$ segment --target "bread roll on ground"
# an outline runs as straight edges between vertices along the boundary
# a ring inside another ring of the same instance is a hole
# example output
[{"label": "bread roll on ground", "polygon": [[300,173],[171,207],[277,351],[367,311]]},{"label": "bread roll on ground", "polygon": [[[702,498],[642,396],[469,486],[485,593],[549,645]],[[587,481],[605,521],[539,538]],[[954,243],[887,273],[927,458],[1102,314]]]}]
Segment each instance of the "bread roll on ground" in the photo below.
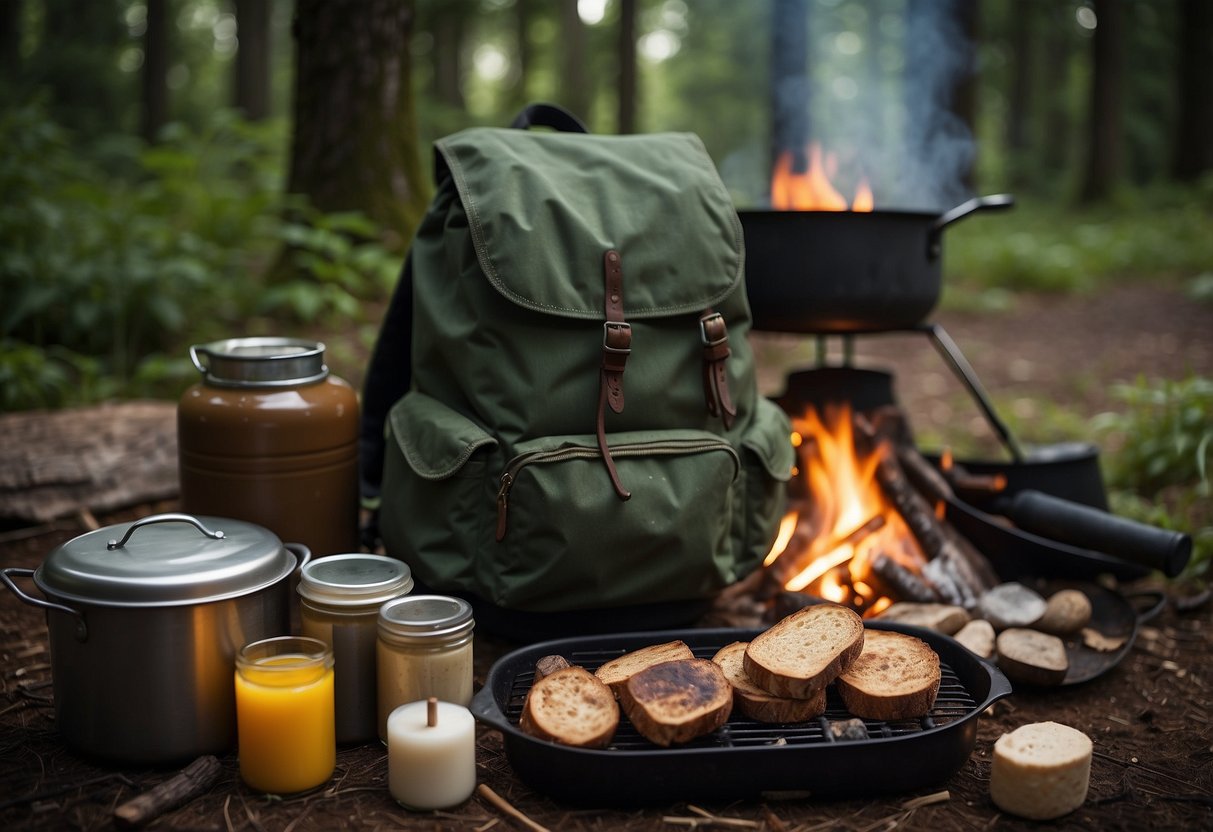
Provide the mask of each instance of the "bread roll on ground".
[{"label": "bread roll on ground", "polygon": [[1053,721],[1023,725],[1010,733],[1002,735],[995,744],[990,779],[990,793],[993,801],[1002,811],[1033,820],[1047,820],[1060,817],[1080,807],[1084,802],[1088,791],[1092,753],[1092,742],[1084,733]]}]

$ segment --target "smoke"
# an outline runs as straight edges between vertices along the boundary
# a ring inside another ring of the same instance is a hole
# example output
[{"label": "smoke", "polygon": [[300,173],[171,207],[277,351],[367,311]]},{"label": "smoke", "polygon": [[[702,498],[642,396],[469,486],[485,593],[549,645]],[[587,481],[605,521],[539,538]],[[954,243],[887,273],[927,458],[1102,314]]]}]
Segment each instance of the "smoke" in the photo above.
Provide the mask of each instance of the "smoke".
[{"label": "smoke", "polygon": [[[851,193],[857,180],[864,177],[874,190],[877,209],[941,212],[971,197],[968,180],[975,156],[974,140],[966,123],[953,111],[954,95],[973,72],[975,51],[953,10],[973,0],[907,0],[900,4],[870,0],[782,0],[773,4],[771,47],[782,51],[770,57],[771,148],[745,147],[722,159],[721,174],[741,203],[766,205],[770,172],[780,150],[802,151],[804,141],[817,141],[836,158],[837,172],[832,177],[843,193]],[[808,38],[788,37],[787,30],[807,27]]]},{"label": "smoke", "polygon": [[952,0],[948,2],[909,2],[906,23],[906,48],[902,99],[905,110],[905,126],[901,144],[903,167],[893,195],[898,203],[922,202],[925,209],[943,209],[956,205],[971,196],[966,181],[975,157],[974,141],[968,126],[953,110],[952,103],[958,87],[974,72],[974,47],[950,10],[951,4],[970,0]]}]

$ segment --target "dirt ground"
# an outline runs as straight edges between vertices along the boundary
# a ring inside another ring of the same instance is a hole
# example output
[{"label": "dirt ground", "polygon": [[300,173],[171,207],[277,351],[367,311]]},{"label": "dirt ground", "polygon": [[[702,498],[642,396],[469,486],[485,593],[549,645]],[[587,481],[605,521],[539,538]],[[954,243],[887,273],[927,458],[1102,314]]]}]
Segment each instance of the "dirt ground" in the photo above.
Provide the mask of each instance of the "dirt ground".
[{"label": "dirt ground", "polygon": [[[674,796],[668,804],[635,811],[584,809],[557,803],[518,780],[496,730],[478,729],[477,777],[532,821],[550,829],[614,829],[743,828],[767,830],[1024,829],[1041,826],[1001,813],[988,797],[992,744],[1001,734],[1023,724],[1051,719],[1083,730],[1095,743],[1090,792],[1084,807],[1045,829],[1193,829],[1213,827],[1213,685],[1206,658],[1213,647],[1213,604],[1189,605],[1190,597],[1164,585],[1172,597],[1156,618],[1142,624],[1135,645],[1120,665],[1086,684],[1046,691],[1018,690],[979,718],[974,751],[961,768],[943,783],[909,794],[841,802],[826,795],[690,805]],[[1013,312],[996,315],[940,314],[940,318],[990,391],[1028,421],[1041,401],[1088,416],[1108,406],[1107,385],[1138,376],[1181,378],[1190,372],[1213,377],[1213,315],[1171,286],[1121,286],[1087,299],[1022,298]],[[114,807],[172,775],[172,770],[100,765],[67,751],[56,731],[44,614],[0,590],[0,828],[41,830],[110,828]],[[328,784],[310,793],[283,799],[258,795],[241,785],[235,754],[222,757],[218,782],[191,802],[161,817],[152,828],[227,830],[436,829],[469,830],[525,828],[480,795],[445,813],[411,813],[392,802],[386,789],[386,758],[380,746],[340,750],[336,773]],[[914,424],[983,430],[937,355],[920,335],[888,335],[858,340],[856,361],[895,370],[899,395]],[[37,566],[52,548],[82,531],[75,518],[40,527],[0,529],[0,566]],[[764,392],[775,393],[787,366],[809,366],[813,354],[804,339],[760,338]],[[478,634],[476,678],[479,686],[493,661],[515,646]],[[97,517],[104,526],[174,507],[172,502],[132,507]],[[869,775],[874,782],[886,775],[879,758],[873,758]],[[944,791],[947,796],[914,808],[911,800]]]}]

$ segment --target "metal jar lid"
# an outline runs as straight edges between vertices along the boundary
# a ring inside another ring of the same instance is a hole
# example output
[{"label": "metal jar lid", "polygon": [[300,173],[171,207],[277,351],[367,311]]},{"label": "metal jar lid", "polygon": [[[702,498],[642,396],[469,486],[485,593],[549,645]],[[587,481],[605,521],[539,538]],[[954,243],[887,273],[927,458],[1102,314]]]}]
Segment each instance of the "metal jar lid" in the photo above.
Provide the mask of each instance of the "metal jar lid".
[{"label": "metal jar lid", "polygon": [[52,550],[33,577],[42,592],[59,599],[112,607],[148,607],[185,605],[221,600],[249,594],[274,584],[291,574],[298,560],[272,532],[260,526],[231,519],[172,513],[154,515],[129,523],[113,525],[78,536]]},{"label": "metal jar lid", "polygon": [[387,642],[416,646],[429,646],[460,642],[470,638],[474,625],[472,609],[468,602],[458,598],[434,595],[402,596],[384,604],[380,609],[378,621],[378,630],[381,637]]},{"label": "metal jar lid", "polygon": [[334,607],[377,607],[383,603],[411,591],[414,583],[408,565],[397,559],[379,555],[354,553],[326,556],[312,561],[302,570],[298,590],[299,595],[308,601]]},{"label": "metal jar lid", "polygon": [[208,384],[223,387],[289,387],[323,381],[330,373],[324,362],[325,344],[311,340],[277,337],[248,337],[222,340],[189,347],[190,359]]}]

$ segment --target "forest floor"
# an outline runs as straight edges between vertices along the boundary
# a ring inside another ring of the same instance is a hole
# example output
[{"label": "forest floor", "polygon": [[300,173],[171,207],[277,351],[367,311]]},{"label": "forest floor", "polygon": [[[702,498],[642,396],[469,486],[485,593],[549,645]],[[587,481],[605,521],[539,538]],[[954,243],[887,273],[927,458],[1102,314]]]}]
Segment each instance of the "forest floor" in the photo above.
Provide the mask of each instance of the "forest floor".
[{"label": "forest floor", "polygon": [[[1207,657],[1213,646],[1213,607],[1207,602],[1190,607],[1174,588],[1162,583],[1170,598],[1157,617],[1142,623],[1133,647],[1120,664],[1089,683],[1046,691],[1018,690],[978,719],[974,749],[965,763],[944,782],[911,793],[837,801],[824,794],[690,805],[673,794],[666,805],[642,809],[583,809],[556,802],[517,778],[499,732],[482,725],[478,730],[478,778],[533,822],[554,830],[745,828],[777,832],[821,830],[1040,828],[1001,812],[990,800],[988,787],[993,743],[1003,733],[1026,723],[1053,719],[1084,731],[1096,744],[1086,805],[1048,829],[1193,829],[1213,827],[1213,688]],[[1014,310],[995,314],[942,312],[938,315],[998,402],[1009,402],[1021,423],[1033,425],[1033,407],[1065,408],[1084,419],[1116,404],[1108,395],[1109,385],[1138,377],[1181,379],[1192,373],[1213,378],[1213,314],[1169,284],[1125,284],[1083,298],[1022,297]],[[45,615],[0,590],[0,826],[7,829],[109,829],[114,807],[169,777],[170,770],[100,764],[72,754],[55,731],[52,681]],[[241,785],[235,754],[222,756],[218,782],[188,804],[163,816],[152,828],[229,830],[434,829],[473,830],[525,828],[481,795],[444,813],[409,813],[391,800],[386,789],[386,755],[376,744],[340,750],[334,778],[316,791],[283,799],[261,796]],[[856,363],[894,370],[899,397],[918,431],[963,427],[978,435],[985,425],[922,335],[888,335],[857,340]],[[52,548],[82,531],[71,518],[46,526],[0,530],[0,566],[37,566]],[[802,338],[757,337],[764,393],[777,394],[787,368],[812,365],[814,353]],[[476,681],[479,688],[493,662],[515,645],[478,633],[476,644]],[[97,518],[104,526],[175,506],[172,500],[105,513]],[[875,755],[868,775],[875,785],[889,774]],[[688,770],[688,778],[711,777],[711,772]],[[909,802],[942,791],[937,801]]]}]

